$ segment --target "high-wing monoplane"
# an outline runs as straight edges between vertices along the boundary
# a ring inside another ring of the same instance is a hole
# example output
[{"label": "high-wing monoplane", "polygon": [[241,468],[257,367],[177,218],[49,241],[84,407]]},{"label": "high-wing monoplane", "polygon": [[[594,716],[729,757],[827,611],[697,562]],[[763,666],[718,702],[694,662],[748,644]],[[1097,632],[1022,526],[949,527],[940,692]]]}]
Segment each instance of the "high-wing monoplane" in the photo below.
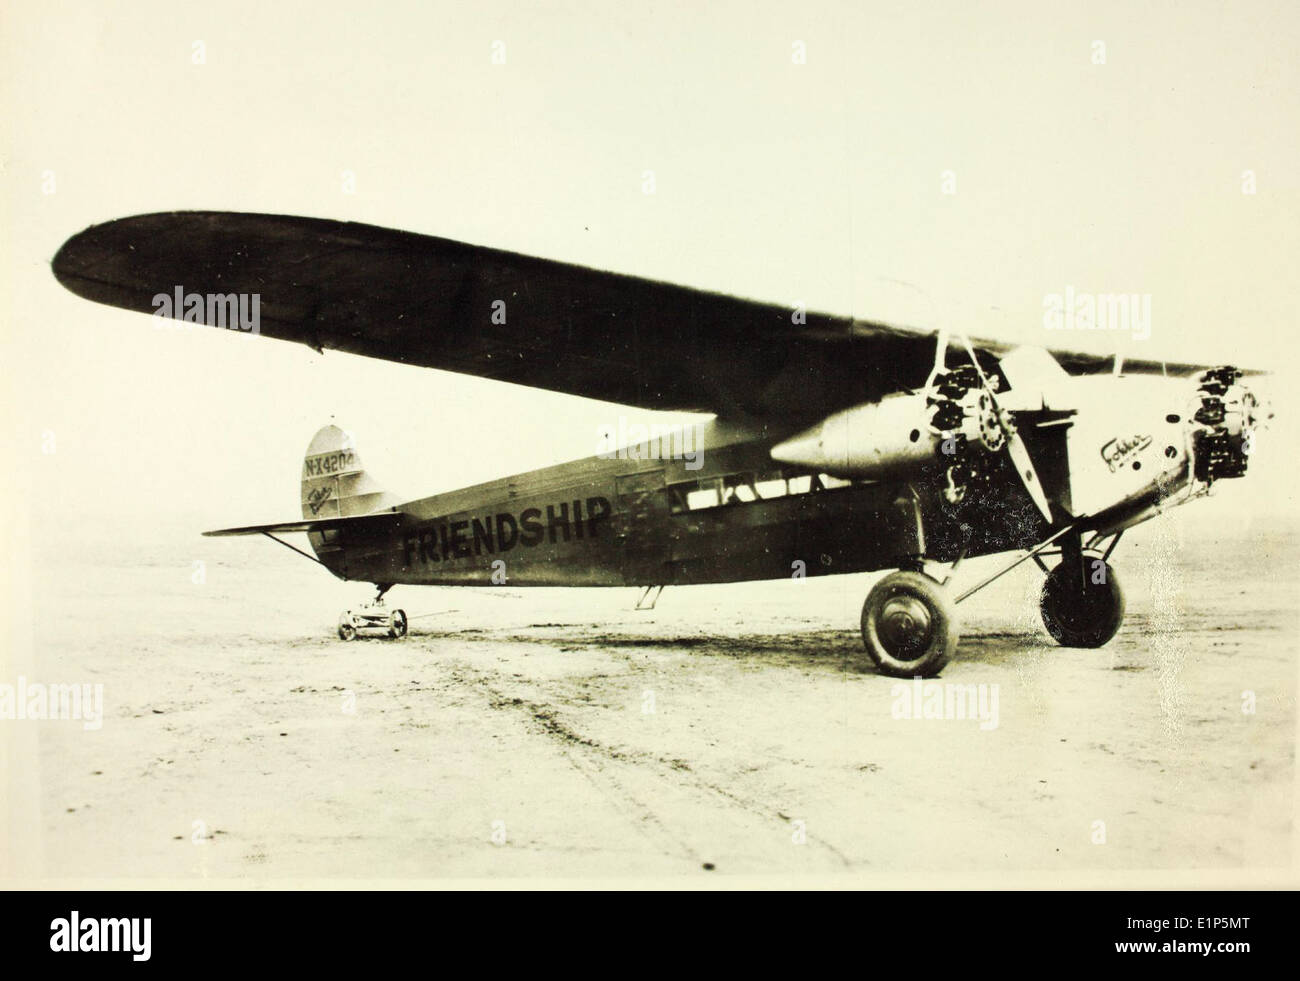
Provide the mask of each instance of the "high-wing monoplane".
[{"label": "high-wing monoplane", "polygon": [[[317,560],[341,579],[374,583],[380,599],[394,584],[628,586],[657,591],[667,586],[890,570],[867,594],[860,619],[865,651],[883,673],[932,676],[950,659],[959,638],[955,605],[1020,562],[1033,559],[1046,574],[1039,604],[1045,628],[1062,646],[1099,647],[1115,636],[1124,615],[1124,596],[1109,560],[1124,530],[1204,493],[1218,480],[1244,476],[1262,413],[1236,367],[1126,360],[1033,348],[808,312],[418,234],[312,218],[219,212],[174,212],[129,217],[94,226],[67,240],[53,261],[54,274],[73,293],[100,303],[217,326],[236,326],[242,297],[257,296],[257,333],[310,346],[504,381],[644,409],[708,413],[706,425],[634,428],[590,457],[417,500],[399,499],[372,478],[346,432],[328,425],[312,438],[303,464],[300,520],[213,531],[221,535],[305,533]],[[965,557],[1015,552],[996,573],[957,593],[948,581]],[[362,623],[404,634],[407,621],[395,612]]]}]

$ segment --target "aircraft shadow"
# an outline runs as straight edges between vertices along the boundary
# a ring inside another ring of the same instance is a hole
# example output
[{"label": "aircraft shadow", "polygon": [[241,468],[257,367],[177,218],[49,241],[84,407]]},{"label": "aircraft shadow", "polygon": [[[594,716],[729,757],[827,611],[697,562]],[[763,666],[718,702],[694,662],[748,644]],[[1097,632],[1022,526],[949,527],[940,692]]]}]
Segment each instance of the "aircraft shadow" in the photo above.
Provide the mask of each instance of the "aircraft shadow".
[{"label": "aircraft shadow", "polygon": [[[545,624],[523,631],[494,632],[478,629],[444,632],[411,630],[411,639],[453,638],[475,642],[541,644],[565,653],[576,651],[689,653],[704,657],[742,658],[773,665],[797,666],[811,669],[872,675],[877,673],[863,650],[860,634],[854,630],[824,630],[745,634],[737,636],[690,634],[655,636],[602,632],[582,633],[569,625]],[[1034,631],[972,630],[962,636],[952,663],[971,662],[998,665],[1029,652],[1055,647],[1046,636]]]}]

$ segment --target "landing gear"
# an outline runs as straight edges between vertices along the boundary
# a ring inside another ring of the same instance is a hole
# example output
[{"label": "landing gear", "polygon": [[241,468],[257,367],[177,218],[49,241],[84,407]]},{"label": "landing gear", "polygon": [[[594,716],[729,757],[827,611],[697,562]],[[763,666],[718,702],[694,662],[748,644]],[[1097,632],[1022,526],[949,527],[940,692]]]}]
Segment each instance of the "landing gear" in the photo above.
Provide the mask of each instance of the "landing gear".
[{"label": "landing gear", "polygon": [[[939,583],[921,571],[921,548],[906,561],[907,568],[884,577],[868,595],[862,611],[861,630],[866,651],[881,673],[903,677],[936,675],[948,661],[958,641],[955,606],[1031,558],[1047,574],[1040,598],[1040,610],[1046,630],[1062,647],[1099,648],[1113,639],[1125,616],[1123,591],[1108,559],[1122,533],[1094,535],[1085,547],[1079,531],[1067,526],[960,594],[951,597],[945,583]],[[1060,562],[1049,569],[1040,557],[1058,542]],[[964,550],[952,569],[962,561]]]},{"label": "landing gear", "polygon": [[406,636],[408,629],[408,619],[403,609],[389,610],[384,603],[382,597],[389,587],[381,587],[379,595],[372,602],[364,604],[356,610],[345,611],[340,615],[337,633],[341,640],[348,641],[355,640],[360,631],[381,631],[391,639],[399,639]]},{"label": "landing gear", "polygon": [[887,575],[870,592],[863,606],[861,625],[862,638],[868,655],[881,673],[898,677],[933,676],[945,666],[957,646],[958,634],[953,601],[939,582],[919,571],[899,571]]},{"label": "landing gear", "polygon": [[1062,548],[1061,561],[1047,573],[1040,599],[1042,620],[1048,632],[1062,647],[1099,648],[1112,639],[1122,623],[1125,608],[1123,592],[1113,569],[1106,561],[1110,550],[1104,554],[1083,549],[1077,536],[1067,536]]},{"label": "landing gear", "polygon": [[398,609],[393,611],[390,617],[389,632],[390,639],[399,639],[407,635],[407,619],[404,610]]}]

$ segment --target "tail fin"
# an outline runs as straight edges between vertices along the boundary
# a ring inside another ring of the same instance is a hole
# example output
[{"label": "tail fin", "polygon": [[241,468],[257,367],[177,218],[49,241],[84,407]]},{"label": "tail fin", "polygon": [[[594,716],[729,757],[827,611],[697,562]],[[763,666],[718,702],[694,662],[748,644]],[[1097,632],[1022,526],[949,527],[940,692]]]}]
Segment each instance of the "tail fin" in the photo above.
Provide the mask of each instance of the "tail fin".
[{"label": "tail fin", "polygon": [[401,504],[400,497],[386,491],[364,470],[350,434],[333,425],[327,425],[316,433],[307,449],[303,467],[301,490],[302,515],[306,520],[356,516]]}]

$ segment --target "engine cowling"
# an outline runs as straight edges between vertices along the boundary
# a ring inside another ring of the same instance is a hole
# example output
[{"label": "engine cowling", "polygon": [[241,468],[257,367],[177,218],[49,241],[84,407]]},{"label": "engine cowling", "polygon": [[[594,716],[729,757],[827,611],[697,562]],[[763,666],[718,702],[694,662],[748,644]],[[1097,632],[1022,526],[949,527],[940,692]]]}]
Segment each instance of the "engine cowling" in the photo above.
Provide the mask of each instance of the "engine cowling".
[{"label": "engine cowling", "polygon": [[960,484],[975,472],[978,454],[996,453],[1005,447],[1007,426],[999,421],[997,408],[973,368],[963,367],[940,374],[924,393],[894,395],[835,413],[814,426],[775,446],[770,455],[781,462],[812,468],[838,477],[879,480],[911,478],[927,471],[949,471],[949,486]]},{"label": "engine cowling", "polygon": [[925,395],[897,395],[835,413],[814,426],[773,447],[771,455],[777,461],[816,469],[838,477],[878,479],[902,476],[921,469],[934,460],[939,446],[939,437],[930,431]]}]

